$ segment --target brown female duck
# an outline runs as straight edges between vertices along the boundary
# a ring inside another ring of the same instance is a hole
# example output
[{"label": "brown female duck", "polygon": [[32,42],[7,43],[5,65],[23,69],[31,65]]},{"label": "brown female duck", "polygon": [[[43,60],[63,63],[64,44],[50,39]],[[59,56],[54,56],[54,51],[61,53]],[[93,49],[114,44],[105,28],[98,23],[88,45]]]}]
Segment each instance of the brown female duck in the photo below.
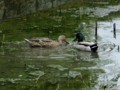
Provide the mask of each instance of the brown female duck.
[{"label": "brown female duck", "polygon": [[29,43],[31,47],[36,47],[49,48],[53,48],[61,46],[65,46],[65,45],[69,44],[66,39],[65,35],[61,35],[58,37],[58,41],[53,40],[48,38],[37,38],[29,39],[25,39],[25,41]]}]

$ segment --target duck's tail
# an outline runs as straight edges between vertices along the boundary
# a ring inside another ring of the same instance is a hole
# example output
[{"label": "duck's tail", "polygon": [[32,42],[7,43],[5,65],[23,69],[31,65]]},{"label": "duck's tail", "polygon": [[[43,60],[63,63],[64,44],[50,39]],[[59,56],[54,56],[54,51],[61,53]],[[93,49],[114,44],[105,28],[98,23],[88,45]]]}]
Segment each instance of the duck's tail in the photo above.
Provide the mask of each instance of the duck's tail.
[{"label": "duck's tail", "polygon": [[32,44],[32,42],[28,39],[26,39],[24,40],[30,44]]},{"label": "duck's tail", "polygon": [[98,46],[96,42],[95,44],[91,45],[90,46],[91,50],[94,52],[96,52],[98,48]]}]

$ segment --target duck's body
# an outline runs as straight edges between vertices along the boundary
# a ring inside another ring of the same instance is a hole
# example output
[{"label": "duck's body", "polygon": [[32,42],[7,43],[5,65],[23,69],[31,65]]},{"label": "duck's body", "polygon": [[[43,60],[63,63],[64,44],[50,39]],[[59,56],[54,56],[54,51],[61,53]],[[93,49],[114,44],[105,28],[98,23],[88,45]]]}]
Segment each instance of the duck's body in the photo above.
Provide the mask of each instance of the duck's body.
[{"label": "duck's body", "polygon": [[68,43],[66,40],[65,36],[63,35],[61,35],[60,37],[59,35],[58,42],[54,40],[47,38],[37,38],[29,39],[25,39],[25,41],[29,43],[31,47],[36,47],[49,48],[54,48],[58,47],[62,45],[67,45]]},{"label": "duck's body", "polygon": [[96,43],[83,41],[84,42],[78,42],[78,43],[74,45],[74,48],[85,51],[91,51],[96,52],[98,48],[98,47]]}]

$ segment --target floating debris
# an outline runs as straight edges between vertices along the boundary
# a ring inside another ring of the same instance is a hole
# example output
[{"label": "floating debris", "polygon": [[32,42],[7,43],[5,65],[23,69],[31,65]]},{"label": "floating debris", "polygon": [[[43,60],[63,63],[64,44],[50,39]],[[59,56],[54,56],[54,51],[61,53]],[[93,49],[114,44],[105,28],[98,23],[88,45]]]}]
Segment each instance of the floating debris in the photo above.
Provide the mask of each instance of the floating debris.
[{"label": "floating debris", "polygon": [[69,68],[64,68],[63,66],[59,65],[50,65],[47,67],[55,68],[61,71],[67,70]]},{"label": "floating debris", "polygon": [[18,75],[18,77],[22,77],[24,75]]},{"label": "floating debris", "polygon": [[25,63],[25,66],[26,70],[24,71],[36,70],[39,70],[39,68],[36,68],[35,65],[26,65]]},{"label": "floating debris", "polygon": [[76,78],[78,76],[82,76],[80,72],[74,71],[69,71],[69,77]]},{"label": "floating debris", "polygon": [[15,84],[17,82],[15,81],[20,81],[22,79],[16,78],[18,79],[10,78],[0,78],[0,82],[2,82],[2,85],[5,85],[5,83],[10,83]]},{"label": "floating debris", "polygon": [[42,71],[33,71],[28,74],[34,76],[39,76],[40,77],[44,75],[45,73]]},{"label": "floating debris", "polygon": [[76,71],[69,71],[69,72],[63,75],[62,77],[66,77],[75,78],[78,76],[81,76],[82,77],[81,73]]},{"label": "floating debris", "polygon": [[4,86],[5,85],[10,84],[8,83],[15,84],[21,82],[21,81],[25,82],[28,81],[26,82],[37,80],[35,79],[27,79],[15,78],[0,78],[0,85]]},{"label": "floating debris", "polygon": [[57,57],[58,56],[54,57],[49,57],[52,59],[64,59],[66,57],[59,57],[61,56]]}]

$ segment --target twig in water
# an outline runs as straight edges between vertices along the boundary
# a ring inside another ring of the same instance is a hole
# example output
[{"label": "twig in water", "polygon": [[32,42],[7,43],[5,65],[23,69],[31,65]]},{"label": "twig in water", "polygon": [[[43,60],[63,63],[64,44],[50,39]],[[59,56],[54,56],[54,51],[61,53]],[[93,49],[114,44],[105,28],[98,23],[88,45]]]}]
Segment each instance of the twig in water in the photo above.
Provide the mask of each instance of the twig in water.
[{"label": "twig in water", "polygon": [[1,45],[1,47],[2,47],[5,40],[5,34],[3,34]]},{"label": "twig in water", "polygon": [[118,46],[118,53],[119,51],[119,44]]},{"label": "twig in water", "polygon": [[58,82],[56,90],[59,90],[60,87],[59,84]]}]

